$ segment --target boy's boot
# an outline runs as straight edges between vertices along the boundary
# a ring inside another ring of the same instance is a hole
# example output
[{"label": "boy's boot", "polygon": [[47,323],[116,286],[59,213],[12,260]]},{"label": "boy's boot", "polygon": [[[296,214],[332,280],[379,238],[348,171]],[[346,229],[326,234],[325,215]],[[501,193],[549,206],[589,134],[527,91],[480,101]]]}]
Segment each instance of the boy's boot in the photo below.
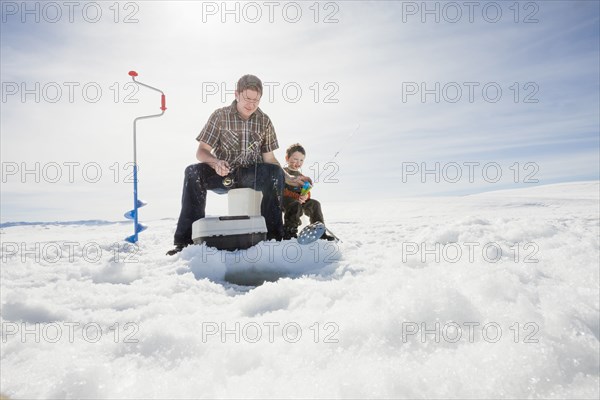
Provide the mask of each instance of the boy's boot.
[{"label": "boy's boot", "polygon": [[293,226],[286,226],[288,225],[284,226],[284,240],[289,240],[293,238],[297,238],[297,227]]}]

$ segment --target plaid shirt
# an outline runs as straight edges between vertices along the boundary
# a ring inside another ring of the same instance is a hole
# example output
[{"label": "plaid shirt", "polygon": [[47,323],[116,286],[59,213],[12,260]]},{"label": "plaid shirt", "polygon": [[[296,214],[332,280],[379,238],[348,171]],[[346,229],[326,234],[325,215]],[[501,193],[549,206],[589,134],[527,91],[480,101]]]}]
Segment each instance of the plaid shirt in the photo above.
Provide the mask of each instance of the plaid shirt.
[{"label": "plaid shirt", "polygon": [[263,163],[262,154],[278,149],[278,143],[273,125],[269,117],[258,108],[247,121],[241,118],[237,110],[237,99],[231,105],[216,110],[210,117],[207,123],[195,140],[208,144],[213,148],[212,153],[219,159],[227,161],[231,167],[246,166],[256,163]]}]

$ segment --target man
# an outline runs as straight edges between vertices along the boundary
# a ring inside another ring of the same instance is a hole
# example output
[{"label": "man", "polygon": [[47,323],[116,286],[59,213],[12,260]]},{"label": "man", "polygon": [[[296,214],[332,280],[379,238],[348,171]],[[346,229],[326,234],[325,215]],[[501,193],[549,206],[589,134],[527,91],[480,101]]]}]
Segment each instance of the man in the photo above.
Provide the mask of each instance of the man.
[{"label": "man", "polygon": [[200,163],[186,167],[182,199],[182,207],[174,237],[175,248],[166,255],[174,255],[192,242],[192,223],[205,216],[207,188],[221,194],[233,188],[253,188],[262,192],[261,214],[265,219],[267,230],[267,239],[281,240],[283,236],[282,205],[282,197],[284,182],[293,186],[301,186],[309,179],[304,176],[294,177],[284,172],[273,153],[279,147],[275,131],[270,119],[258,106],[263,92],[262,82],[254,75],[245,75],[238,80],[235,95],[235,99],[231,105],[216,110],[196,139],[199,143],[196,156]]}]

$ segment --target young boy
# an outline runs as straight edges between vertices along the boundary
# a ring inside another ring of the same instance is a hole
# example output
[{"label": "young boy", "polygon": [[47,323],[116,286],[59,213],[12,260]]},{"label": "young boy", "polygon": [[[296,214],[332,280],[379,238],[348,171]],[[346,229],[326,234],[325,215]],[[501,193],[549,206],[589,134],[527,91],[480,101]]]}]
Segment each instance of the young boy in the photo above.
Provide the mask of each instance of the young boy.
[{"label": "young boy", "polygon": [[[316,200],[311,198],[310,192],[303,195],[301,193],[301,187],[294,187],[286,184],[283,193],[284,219],[284,238],[286,240],[297,237],[298,232],[298,228],[301,224],[300,218],[304,214],[310,218],[310,223],[320,222],[324,223],[324,220],[320,203]],[[298,143],[296,143],[287,148],[285,158],[287,165],[284,169],[288,174],[295,176],[302,176],[300,169],[302,167],[306,153],[304,148]],[[321,239],[330,240],[334,240],[334,238],[324,233]]]}]

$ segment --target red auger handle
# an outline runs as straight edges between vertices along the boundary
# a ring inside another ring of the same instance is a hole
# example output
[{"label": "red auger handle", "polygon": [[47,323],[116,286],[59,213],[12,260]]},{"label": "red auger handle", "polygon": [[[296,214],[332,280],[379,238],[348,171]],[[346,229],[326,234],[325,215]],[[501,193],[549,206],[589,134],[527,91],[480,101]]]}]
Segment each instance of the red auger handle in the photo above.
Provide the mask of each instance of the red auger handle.
[{"label": "red auger handle", "polygon": [[[166,107],[166,97],[163,93],[161,96],[161,105],[160,109],[164,112],[167,108]],[[133,78],[137,77],[138,75],[138,73],[137,72],[132,70],[127,74]],[[158,90],[154,88],[152,88],[155,90]]]}]

